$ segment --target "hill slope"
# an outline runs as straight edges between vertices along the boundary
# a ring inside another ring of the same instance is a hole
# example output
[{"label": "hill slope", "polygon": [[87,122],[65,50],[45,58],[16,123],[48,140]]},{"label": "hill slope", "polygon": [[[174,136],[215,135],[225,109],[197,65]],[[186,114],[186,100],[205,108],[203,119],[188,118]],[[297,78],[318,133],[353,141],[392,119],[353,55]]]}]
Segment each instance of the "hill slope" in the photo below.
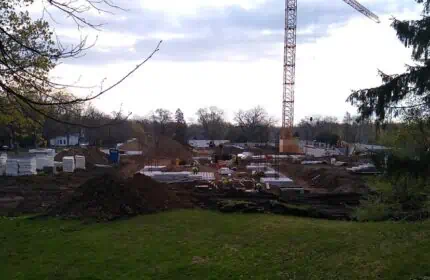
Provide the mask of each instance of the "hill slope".
[{"label": "hill slope", "polygon": [[40,220],[19,219],[11,220],[0,218],[0,238],[2,245],[0,252],[0,270],[4,279],[228,279],[407,279],[418,276],[430,275],[430,222],[418,224],[371,223],[367,224],[306,219],[287,216],[223,214],[213,212],[184,210],[137,217],[130,220],[88,225],[73,221],[63,221],[54,219]]}]

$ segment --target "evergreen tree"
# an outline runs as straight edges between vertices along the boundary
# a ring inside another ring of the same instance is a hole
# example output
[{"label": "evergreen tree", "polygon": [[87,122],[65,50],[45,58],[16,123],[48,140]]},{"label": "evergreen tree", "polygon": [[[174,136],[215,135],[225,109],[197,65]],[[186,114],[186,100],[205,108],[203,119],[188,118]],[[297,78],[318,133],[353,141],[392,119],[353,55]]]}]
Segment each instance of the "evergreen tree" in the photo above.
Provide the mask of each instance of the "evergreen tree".
[{"label": "evergreen tree", "polygon": [[430,194],[429,186],[430,180],[429,176],[430,172],[430,61],[429,57],[430,37],[430,0],[414,0],[418,3],[423,5],[423,11],[420,19],[403,21],[393,18],[392,26],[396,31],[398,38],[406,47],[411,48],[414,65],[408,65],[404,74],[388,75],[379,71],[383,83],[379,87],[354,91],[347,100],[357,106],[362,120],[368,120],[375,116],[378,123],[386,123],[390,117],[401,117],[403,122],[399,129],[382,137],[382,143],[394,148],[386,153],[374,154],[373,159],[379,169],[384,171],[384,176],[379,179],[392,186],[391,193],[385,193],[378,198],[379,203],[389,203],[392,213],[388,215],[397,218],[411,217],[416,213],[426,212]]},{"label": "evergreen tree", "polygon": [[187,123],[185,121],[183,112],[178,108],[175,113],[175,119],[177,124],[183,124]]},{"label": "evergreen tree", "polygon": [[175,140],[185,145],[187,142],[187,126],[186,121],[185,121],[183,112],[178,108],[175,113],[175,117],[176,125],[174,139]]},{"label": "evergreen tree", "polygon": [[402,74],[389,75],[379,71],[383,83],[380,87],[358,90],[352,93],[347,100],[352,104],[357,106],[362,119],[367,119],[375,116],[379,122],[383,122],[389,115],[400,116],[406,115],[410,112],[418,109],[426,111],[430,108],[430,61],[429,57],[430,35],[430,0],[414,0],[418,3],[423,4],[423,12],[420,20],[403,20],[393,19],[392,26],[396,31],[399,39],[405,46],[412,49],[412,57],[416,64],[407,66],[406,72]]}]

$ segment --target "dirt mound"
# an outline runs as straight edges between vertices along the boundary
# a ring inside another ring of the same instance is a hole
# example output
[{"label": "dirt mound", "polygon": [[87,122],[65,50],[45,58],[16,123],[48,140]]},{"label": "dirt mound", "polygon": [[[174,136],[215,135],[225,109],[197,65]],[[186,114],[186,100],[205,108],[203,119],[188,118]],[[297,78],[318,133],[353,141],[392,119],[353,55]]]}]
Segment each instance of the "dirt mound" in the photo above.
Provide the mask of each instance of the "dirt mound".
[{"label": "dirt mound", "polygon": [[108,164],[108,158],[106,154],[101,151],[96,147],[80,148],[82,147],[74,147],[69,149],[65,150],[62,151],[55,156],[55,161],[62,161],[63,157],[66,156],[74,156],[76,155],[85,156],[86,164],[88,168],[92,165],[99,164]]},{"label": "dirt mound", "polygon": [[333,193],[368,193],[368,188],[363,179],[357,175],[349,174],[346,170],[338,168],[333,169],[325,168],[318,169],[307,171],[306,177],[312,186],[319,188],[323,188],[328,190]]},{"label": "dirt mound", "polygon": [[49,215],[71,218],[92,218],[107,221],[115,219],[160,211],[173,208],[178,208],[182,205],[174,192],[169,191],[166,185],[161,184],[154,181],[150,178],[140,174],[136,175],[133,178],[123,179],[118,172],[109,172],[104,175],[92,178],[78,188],[72,197],[66,201],[58,204],[49,211]]},{"label": "dirt mound", "polygon": [[151,178],[141,174],[136,174],[134,177],[128,180],[130,184],[131,188],[135,189],[142,195],[146,202],[146,208],[149,212],[153,212],[163,210],[178,208],[182,207],[181,201],[177,198],[176,194],[169,189],[167,185],[157,182],[152,179]]},{"label": "dirt mound", "polygon": [[129,156],[121,158],[119,170],[121,177],[126,178],[133,177],[135,173],[143,168],[145,166],[142,164],[140,164],[140,158],[143,156]]},{"label": "dirt mound", "polygon": [[283,164],[280,170],[294,179],[306,182],[306,184],[313,188],[323,190],[332,193],[367,193],[369,190],[362,176],[348,173],[345,168],[328,166],[308,166],[296,164]]},{"label": "dirt mound", "polygon": [[132,141],[131,141],[127,143],[123,144],[118,147],[120,150],[127,151],[145,151],[148,149],[147,145],[141,144],[137,139]]},{"label": "dirt mound", "polygon": [[155,159],[162,159],[164,158],[175,159],[177,158],[185,160],[190,160],[193,155],[189,148],[174,140],[164,136],[160,136],[155,142],[154,146],[150,147],[145,155],[146,158]]},{"label": "dirt mound", "polygon": [[76,189],[90,179],[105,173],[107,170],[99,169],[92,169],[89,171],[77,171],[73,173],[60,173],[54,176],[48,174],[36,176],[0,177],[0,216],[7,215],[18,215],[34,213],[41,213],[47,211],[49,208],[73,194]]}]

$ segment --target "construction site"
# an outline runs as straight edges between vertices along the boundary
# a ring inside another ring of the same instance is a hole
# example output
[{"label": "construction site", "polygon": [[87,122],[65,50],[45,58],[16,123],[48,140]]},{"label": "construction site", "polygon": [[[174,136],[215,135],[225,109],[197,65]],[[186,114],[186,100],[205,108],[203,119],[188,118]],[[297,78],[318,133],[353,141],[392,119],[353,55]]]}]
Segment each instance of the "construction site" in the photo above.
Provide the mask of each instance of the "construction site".
[{"label": "construction site", "polygon": [[[165,138],[160,146],[145,145],[140,155],[127,155],[128,148],[135,148],[137,139],[119,147],[119,159],[113,162],[111,157],[97,148],[71,148],[55,155],[54,164],[55,172],[47,172],[50,168],[45,167],[32,175],[24,176],[3,176],[0,180],[0,210],[3,215],[15,215],[35,213],[72,218],[93,218],[103,220],[111,220],[124,217],[173,209],[190,208],[212,209],[227,212],[274,213],[333,219],[352,219],[353,210],[370,191],[366,184],[366,177],[377,173],[368,156],[325,155],[317,157],[307,154],[286,155],[276,152],[276,147],[241,147],[236,144],[225,143],[214,147],[199,147],[185,146],[173,140]],[[66,170],[66,163],[69,158],[77,160],[84,158],[84,165],[78,168],[75,163],[70,170]],[[308,145],[307,149],[326,150]]]},{"label": "construction site", "polygon": [[[284,73],[282,105],[282,124],[279,143],[260,143],[256,145],[207,140],[204,144],[190,141],[186,146],[168,137],[144,134],[114,148],[82,147],[70,147],[61,151],[49,150],[29,150],[30,157],[20,158],[4,155],[1,162],[4,175],[0,179],[0,211],[2,215],[14,215],[34,213],[71,218],[94,218],[104,220],[111,220],[123,217],[172,209],[189,208],[215,209],[224,212],[247,212],[287,214],[332,219],[353,219],[353,210],[371,191],[366,184],[366,177],[378,173],[370,160],[368,150],[364,149],[359,157],[352,153],[339,152],[337,148],[314,142],[306,143],[293,136],[297,14],[297,1],[286,0],[285,7]],[[357,2],[343,0],[358,11],[378,23],[378,17]],[[338,148],[348,146],[341,143]]]}]

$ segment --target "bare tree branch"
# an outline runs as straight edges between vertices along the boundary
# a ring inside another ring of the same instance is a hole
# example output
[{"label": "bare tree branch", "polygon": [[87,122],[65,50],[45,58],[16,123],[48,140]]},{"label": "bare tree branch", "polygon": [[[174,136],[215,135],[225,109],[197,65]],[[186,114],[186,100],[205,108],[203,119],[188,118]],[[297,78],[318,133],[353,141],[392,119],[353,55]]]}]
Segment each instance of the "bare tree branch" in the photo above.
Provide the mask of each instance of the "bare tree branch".
[{"label": "bare tree branch", "polygon": [[[141,67],[148,61],[152,58],[154,54],[158,52],[162,41],[160,41],[157,45],[157,46],[149,56],[135,67],[119,80],[104,90],[101,90],[98,94],[84,98],[76,98],[72,100],[63,102],[41,102],[33,100],[30,99],[23,96],[20,96],[28,102],[33,104],[36,105],[44,106],[67,105],[81,103],[93,100],[97,98],[111,90],[123,82]],[[7,86],[0,82],[0,86],[2,87]],[[14,93],[18,95],[20,94]]]},{"label": "bare tree branch", "polygon": [[100,90],[95,94],[90,93],[88,96],[81,98],[70,95],[63,96],[59,91],[66,91],[70,88],[85,88],[90,89],[95,87],[87,87],[74,84],[66,84],[55,82],[50,78],[49,73],[56,65],[61,64],[63,59],[83,57],[85,51],[93,47],[97,40],[91,45],[87,44],[88,36],[81,37],[76,45],[64,46],[58,36],[55,35],[43,19],[46,13],[55,24],[56,22],[54,16],[48,8],[47,5],[58,10],[74,21],[79,28],[86,26],[96,29],[102,25],[89,22],[85,16],[88,11],[95,10],[101,13],[113,14],[108,8],[118,9],[124,11],[121,7],[115,5],[109,0],[41,0],[44,5],[42,19],[34,21],[27,12],[22,13],[16,10],[14,5],[22,0],[11,0],[10,5],[7,1],[5,5],[1,7],[4,17],[0,16],[0,19],[6,19],[6,24],[0,25],[0,98],[6,97],[10,103],[16,102],[17,108],[24,115],[28,116],[30,110],[43,117],[60,123],[88,128],[95,128],[118,124],[126,120],[130,114],[123,120],[117,119],[123,116],[119,113],[112,122],[95,126],[90,126],[76,122],[72,122],[51,114],[51,108],[55,107],[58,112],[67,112],[78,117],[77,113],[70,108],[74,106],[81,106],[86,102],[96,99],[122,83],[154,56],[160,50],[161,40],[157,45],[155,49],[142,61],[118,80],[106,88],[103,87],[103,80],[100,86]]}]

